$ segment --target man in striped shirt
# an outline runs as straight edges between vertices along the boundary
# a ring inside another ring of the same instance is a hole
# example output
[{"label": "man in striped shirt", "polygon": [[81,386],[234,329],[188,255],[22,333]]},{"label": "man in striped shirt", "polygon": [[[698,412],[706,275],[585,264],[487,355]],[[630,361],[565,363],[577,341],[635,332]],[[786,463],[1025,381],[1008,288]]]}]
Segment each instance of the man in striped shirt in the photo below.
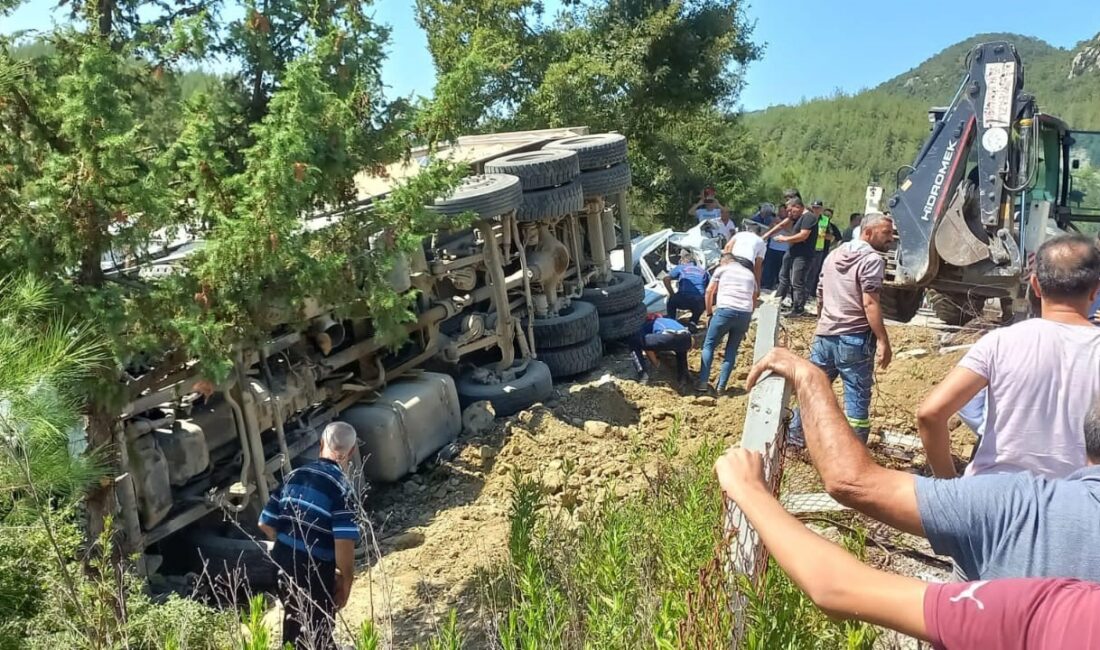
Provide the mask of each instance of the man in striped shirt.
[{"label": "man in striped shirt", "polygon": [[354,496],[343,470],[357,443],[356,431],[348,423],[334,422],[323,430],[319,460],[290,471],[279,489],[273,492],[260,517],[259,528],[275,543],[272,558],[281,567],[280,596],[284,606],[283,643],[299,648],[334,648],[332,635],[336,611],[346,605],[354,576],[354,547],[360,535],[353,511]]}]

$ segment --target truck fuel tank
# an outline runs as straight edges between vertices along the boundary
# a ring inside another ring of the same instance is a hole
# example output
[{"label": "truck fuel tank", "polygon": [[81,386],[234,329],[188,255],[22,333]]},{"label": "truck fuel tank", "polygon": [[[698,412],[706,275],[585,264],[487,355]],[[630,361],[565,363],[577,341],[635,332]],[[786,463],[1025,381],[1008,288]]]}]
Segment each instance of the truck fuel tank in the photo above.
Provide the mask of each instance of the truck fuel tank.
[{"label": "truck fuel tank", "polygon": [[392,384],[383,391],[377,400],[371,403],[354,405],[343,412],[338,419],[352,425],[357,430],[365,478],[374,481],[392,482],[409,472],[436,451],[456,438],[461,429],[461,415],[458,396],[453,379],[447,374],[425,372]]}]

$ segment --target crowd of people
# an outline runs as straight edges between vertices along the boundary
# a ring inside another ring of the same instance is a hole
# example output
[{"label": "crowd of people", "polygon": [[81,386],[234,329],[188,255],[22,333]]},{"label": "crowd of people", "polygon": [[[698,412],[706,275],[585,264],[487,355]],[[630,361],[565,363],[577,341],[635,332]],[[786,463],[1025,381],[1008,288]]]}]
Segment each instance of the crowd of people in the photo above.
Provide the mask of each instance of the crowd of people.
[{"label": "crowd of people", "polygon": [[[893,355],[879,302],[884,268],[883,256],[895,230],[889,215],[852,215],[847,231],[817,236],[833,224],[812,220],[817,201],[806,212],[799,196],[786,197],[786,216],[765,205],[754,219],[770,228],[765,235],[788,246],[780,266],[779,291],[791,291],[791,315],[802,313],[815,263],[812,251],[824,251],[816,280],[817,324],[809,360],[778,347],[752,368],[746,389],[767,375],[781,376],[792,384],[799,406],[790,428],[790,443],[804,446],[828,493],[840,503],[906,533],[926,537],[935,552],[952,558],[956,580],[936,584],[871,568],[809,530],[785,510],[765,485],[761,455],[733,447],[715,463],[724,494],[737,503],[777,562],[819,607],[834,615],[872,622],[933,643],[935,648],[1040,648],[1079,649],[1100,647],[1100,626],[1090,614],[1100,607],[1100,515],[1100,470],[1100,329],[1093,321],[1100,299],[1100,251],[1096,241],[1079,234],[1051,237],[1037,250],[1029,282],[1041,305],[1038,316],[986,333],[922,402],[914,419],[928,459],[930,478],[878,465],[865,446],[872,426],[869,410],[876,357],[879,368],[887,368]],[[951,452],[948,419],[957,413],[980,437],[961,478]],[[838,376],[843,382],[843,411],[830,386]],[[768,256],[776,263],[769,243],[763,278],[769,279]],[[811,249],[805,242],[823,241],[834,246]]]},{"label": "crowd of people", "polygon": [[[799,404],[788,430],[788,443],[805,449],[827,492],[841,504],[909,534],[927,538],[935,552],[952,558],[955,581],[934,583],[873,569],[810,530],[785,510],[766,485],[761,454],[732,447],[714,464],[723,493],[738,505],[776,561],[819,607],[833,615],[869,621],[930,642],[937,648],[1054,648],[1070,650],[1100,647],[1100,625],[1090,614],[1100,607],[1100,332],[1093,319],[1100,307],[1100,244],[1079,234],[1054,237],[1038,247],[1029,280],[1031,293],[1039,299],[1039,316],[986,333],[921,403],[914,417],[932,477],[880,466],[868,450],[875,366],[886,370],[894,357],[880,302],[885,272],[884,256],[896,232],[889,214],[851,214],[843,232],[819,199],[806,207],[798,190],[788,190],[779,209],[768,203],[738,225],[709,189],[689,211],[696,219],[714,221],[725,243],[718,266],[709,270],[688,252],[667,275],[668,315],[652,314],[628,341],[639,378],[646,382],[659,352],[672,352],[678,382],[707,392],[716,352],[724,350],[715,388],[720,393],[728,387],[739,349],[763,293],[772,291],[790,318],[806,317],[811,298],[816,306],[816,326],[808,360],[780,347],[773,350],[750,370],[745,391],[770,374],[788,380]],[[258,526],[274,543],[285,610],[283,642],[319,637],[330,648],[334,611],[346,604],[352,583],[354,546],[358,536],[345,469],[357,443],[352,427],[336,422],[323,431],[319,460],[292,471],[262,511]],[[980,438],[961,478],[950,445],[948,419],[957,413]],[[705,326],[698,379],[692,379],[688,359],[698,328]],[[843,385],[843,410],[831,387],[838,377]]]}]

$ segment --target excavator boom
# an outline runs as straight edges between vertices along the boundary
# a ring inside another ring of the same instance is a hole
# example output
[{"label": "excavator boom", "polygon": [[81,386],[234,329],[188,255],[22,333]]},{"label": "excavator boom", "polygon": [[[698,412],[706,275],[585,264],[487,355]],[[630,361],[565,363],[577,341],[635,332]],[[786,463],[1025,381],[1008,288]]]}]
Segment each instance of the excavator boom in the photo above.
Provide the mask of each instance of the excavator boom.
[{"label": "excavator boom", "polygon": [[[899,289],[917,289],[930,285],[942,262],[959,267],[982,263],[999,267],[998,275],[1019,274],[1019,252],[1012,234],[1013,185],[1026,162],[1027,137],[1019,137],[1018,128],[1029,123],[1034,110],[1034,100],[1023,92],[1023,67],[1013,44],[993,41],[975,47],[967,57],[967,73],[952,103],[934,124],[931,133],[888,205],[897,228],[898,242],[892,284]],[[978,163],[968,175],[968,160]]]}]

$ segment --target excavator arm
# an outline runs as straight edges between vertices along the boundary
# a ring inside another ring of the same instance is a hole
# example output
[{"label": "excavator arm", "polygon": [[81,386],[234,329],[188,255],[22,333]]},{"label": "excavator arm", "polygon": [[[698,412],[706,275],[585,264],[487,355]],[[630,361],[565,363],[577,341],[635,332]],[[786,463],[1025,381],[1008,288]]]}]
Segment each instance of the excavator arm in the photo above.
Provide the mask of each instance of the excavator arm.
[{"label": "excavator arm", "polygon": [[[917,289],[931,285],[943,262],[961,268],[977,264],[993,269],[996,275],[1007,277],[1020,273],[1020,255],[1013,233],[1014,196],[1021,177],[1026,177],[1031,119],[1034,112],[1034,100],[1023,92],[1023,67],[1013,45],[1006,42],[993,42],[976,46],[967,57],[967,74],[956,96],[941,118],[935,121],[931,133],[888,205],[896,226],[898,239],[891,283],[896,289]],[[968,162],[975,158],[977,164],[968,175]]]}]

